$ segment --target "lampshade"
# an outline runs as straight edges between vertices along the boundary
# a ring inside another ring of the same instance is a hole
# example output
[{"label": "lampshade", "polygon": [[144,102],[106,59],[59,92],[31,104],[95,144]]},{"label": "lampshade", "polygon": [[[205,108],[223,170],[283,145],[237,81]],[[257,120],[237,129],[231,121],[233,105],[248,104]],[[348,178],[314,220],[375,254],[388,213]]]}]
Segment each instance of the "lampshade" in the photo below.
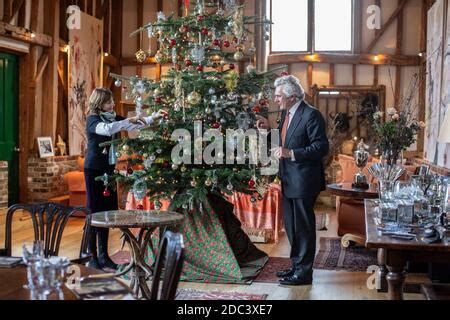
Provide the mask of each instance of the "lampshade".
[{"label": "lampshade", "polygon": [[438,142],[441,143],[450,143],[450,103],[447,108],[446,114],[443,122],[441,126],[440,133],[438,138]]}]

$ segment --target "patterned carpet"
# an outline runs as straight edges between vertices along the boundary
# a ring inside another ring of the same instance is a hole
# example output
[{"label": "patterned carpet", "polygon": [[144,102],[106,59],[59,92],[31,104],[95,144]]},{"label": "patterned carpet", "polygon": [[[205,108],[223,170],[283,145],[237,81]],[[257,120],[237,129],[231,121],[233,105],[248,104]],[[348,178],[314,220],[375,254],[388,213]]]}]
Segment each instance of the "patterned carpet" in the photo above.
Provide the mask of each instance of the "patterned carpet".
[{"label": "patterned carpet", "polygon": [[[365,272],[370,265],[377,265],[377,251],[370,250],[363,247],[354,246],[344,249],[341,247],[340,238],[334,238],[322,237],[320,240],[320,246],[314,262],[314,269],[320,269],[336,271],[344,270],[345,271],[353,271],[351,272],[361,271]],[[254,282],[274,283],[278,283],[279,278],[275,276],[277,271],[286,269],[292,266],[290,258],[274,257],[270,257],[268,262]]]},{"label": "patterned carpet", "polygon": [[377,265],[377,250],[371,250],[361,246],[352,246],[345,249],[341,247],[341,238],[334,238],[322,237],[320,240],[320,249],[316,256],[314,266],[315,269],[355,271],[360,271],[365,272],[370,265]]},{"label": "patterned carpet", "polygon": [[267,294],[260,295],[256,294],[252,294],[233,292],[224,292],[214,291],[208,292],[189,289],[179,289],[176,296],[175,300],[267,300]]},{"label": "patterned carpet", "polygon": [[[342,270],[355,272],[360,271],[365,272],[370,265],[377,265],[377,250],[370,250],[360,246],[352,246],[346,249],[341,247],[340,238],[322,237],[319,242],[319,250],[316,256],[314,264],[314,269],[320,269],[338,271]],[[270,257],[268,261],[261,272],[254,281],[266,283],[278,283],[279,278],[275,276],[277,271],[291,267],[291,261],[289,258],[275,257]],[[125,251],[119,251],[111,257],[117,264],[124,264],[129,261],[129,252]]]}]

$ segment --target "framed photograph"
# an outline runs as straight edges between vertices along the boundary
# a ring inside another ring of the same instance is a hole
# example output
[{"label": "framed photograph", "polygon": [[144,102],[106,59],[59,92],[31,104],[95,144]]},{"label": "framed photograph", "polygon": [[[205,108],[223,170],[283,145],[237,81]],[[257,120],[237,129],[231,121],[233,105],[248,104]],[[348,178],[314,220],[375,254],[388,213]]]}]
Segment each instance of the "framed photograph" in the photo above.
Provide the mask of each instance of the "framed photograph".
[{"label": "framed photograph", "polygon": [[50,157],[54,156],[54,150],[52,141],[51,137],[39,137],[37,138],[39,151],[40,158],[43,158]]}]

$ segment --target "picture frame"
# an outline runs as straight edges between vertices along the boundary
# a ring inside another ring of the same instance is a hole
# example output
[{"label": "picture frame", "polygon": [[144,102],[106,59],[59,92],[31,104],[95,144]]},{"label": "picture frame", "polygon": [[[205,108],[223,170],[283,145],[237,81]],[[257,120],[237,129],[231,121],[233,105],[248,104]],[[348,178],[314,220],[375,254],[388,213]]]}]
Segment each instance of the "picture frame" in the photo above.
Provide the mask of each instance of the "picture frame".
[{"label": "picture frame", "polygon": [[40,158],[45,158],[52,157],[56,154],[54,154],[54,150],[53,143],[51,137],[38,137],[37,140],[38,144],[39,154]]}]

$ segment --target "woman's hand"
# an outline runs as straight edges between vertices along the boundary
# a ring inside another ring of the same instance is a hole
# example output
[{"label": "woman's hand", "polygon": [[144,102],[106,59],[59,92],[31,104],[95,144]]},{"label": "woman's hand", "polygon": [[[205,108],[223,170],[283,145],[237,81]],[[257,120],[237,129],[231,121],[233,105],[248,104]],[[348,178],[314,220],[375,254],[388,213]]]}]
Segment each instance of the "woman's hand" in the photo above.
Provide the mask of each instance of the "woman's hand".
[{"label": "woman's hand", "polygon": [[168,115],[168,112],[162,109],[158,110],[158,111],[153,113],[152,116],[153,120],[155,120],[155,121],[160,119]]},{"label": "woman's hand", "polygon": [[134,117],[128,118],[129,122],[133,124],[136,124],[147,125],[147,123],[144,117],[142,116],[136,116]]}]

